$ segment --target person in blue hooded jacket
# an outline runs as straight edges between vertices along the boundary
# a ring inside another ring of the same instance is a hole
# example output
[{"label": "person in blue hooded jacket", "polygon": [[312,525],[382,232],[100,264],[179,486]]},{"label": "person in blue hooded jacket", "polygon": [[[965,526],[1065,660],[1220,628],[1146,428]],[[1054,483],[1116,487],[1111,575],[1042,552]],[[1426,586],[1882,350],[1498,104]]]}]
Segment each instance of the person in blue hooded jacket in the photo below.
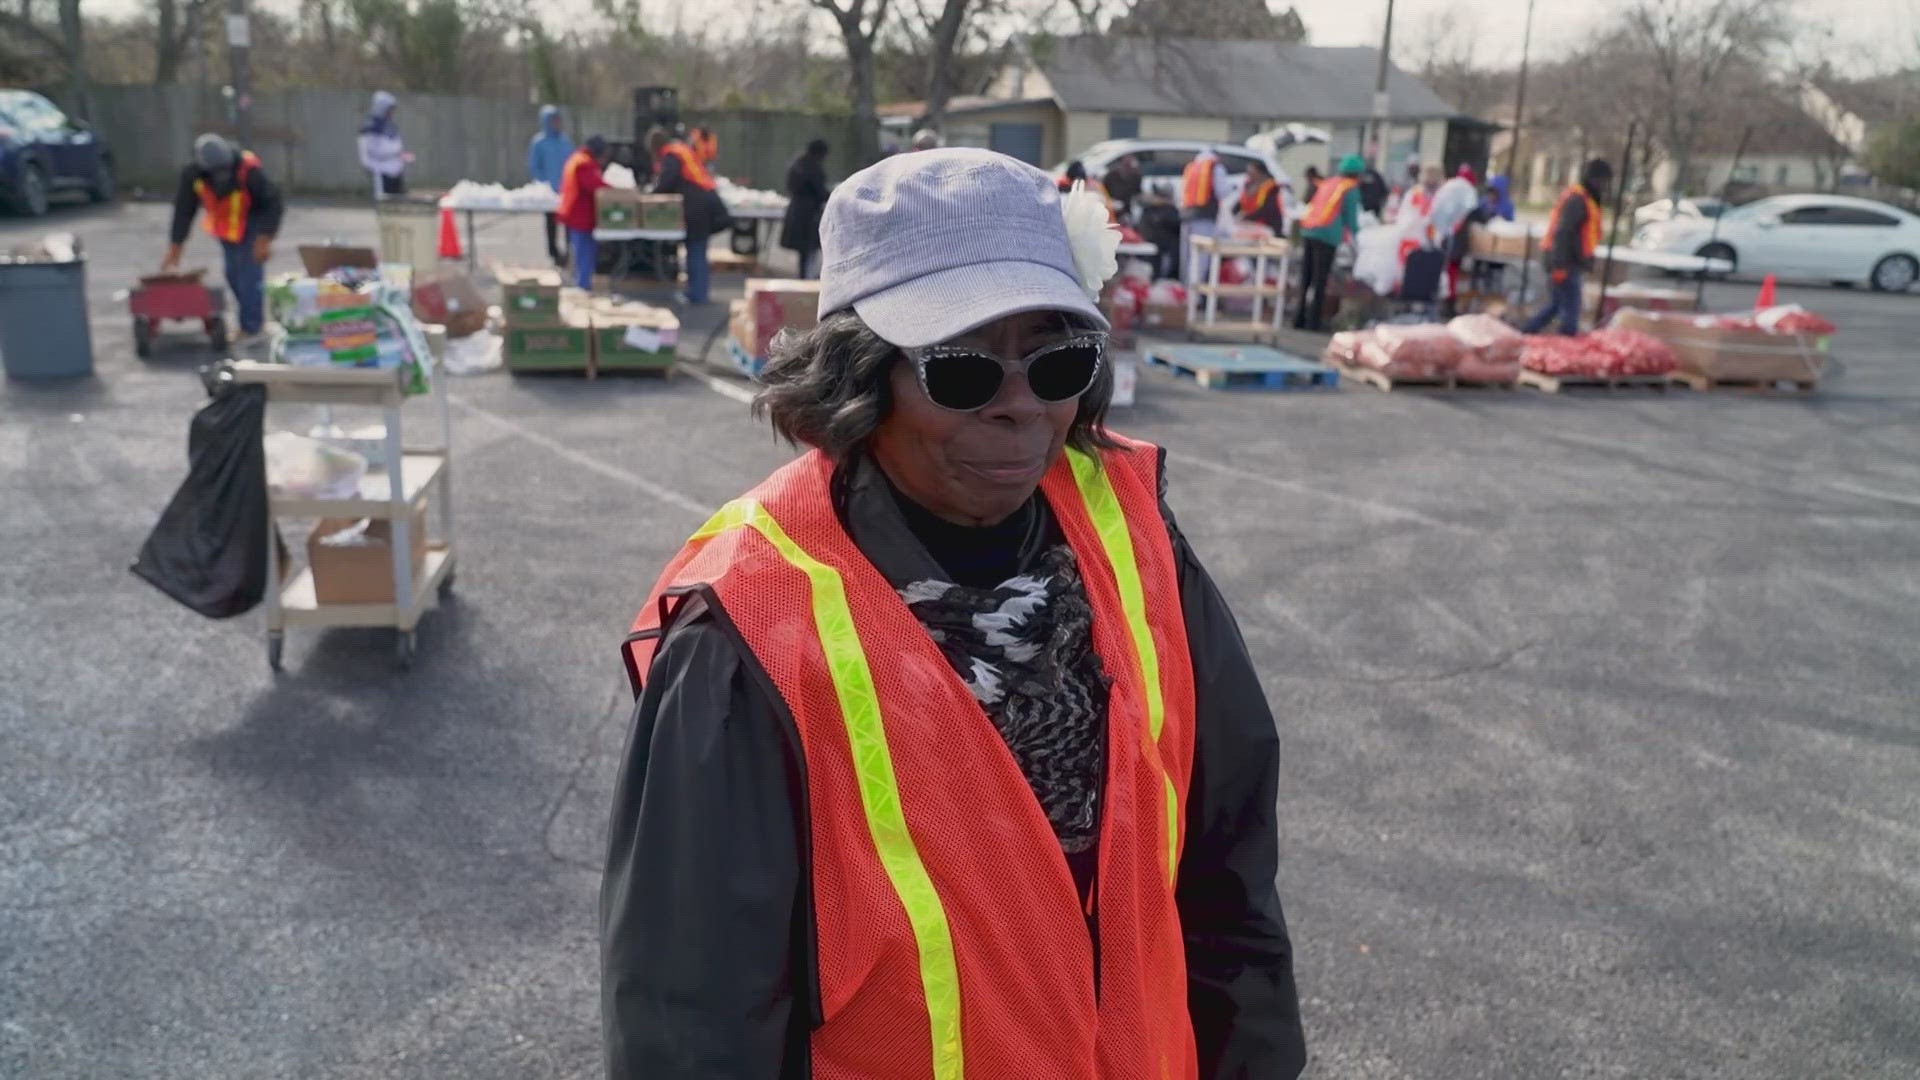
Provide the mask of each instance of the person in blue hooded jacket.
[{"label": "person in blue hooded jacket", "polygon": [[[531,139],[528,152],[528,172],[531,180],[545,185],[556,192],[560,189],[565,163],[574,153],[575,145],[564,129],[560,109],[553,105],[544,105],[539,112],[539,130]],[[555,213],[547,213],[545,217],[546,242],[549,255],[555,265],[563,267],[567,265],[566,253],[561,249],[559,239],[561,234]]]}]

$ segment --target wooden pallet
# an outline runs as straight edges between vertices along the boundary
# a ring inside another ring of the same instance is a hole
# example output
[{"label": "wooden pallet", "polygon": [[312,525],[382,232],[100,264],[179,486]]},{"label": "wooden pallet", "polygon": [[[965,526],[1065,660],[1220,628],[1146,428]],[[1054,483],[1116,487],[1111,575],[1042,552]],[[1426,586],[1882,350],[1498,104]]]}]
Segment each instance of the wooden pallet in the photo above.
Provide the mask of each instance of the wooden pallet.
[{"label": "wooden pallet", "polygon": [[1385,392],[1390,392],[1397,388],[1420,387],[1429,387],[1449,389],[1455,388],[1457,381],[1450,377],[1416,379],[1395,377],[1379,370],[1362,365],[1334,365],[1343,379],[1375,387]]},{"label": "wooden pallet", "polygon": [[1338,387],[1339,374],[1334,368],[1308,361],[1262,346],[1217,346],[1156,344],[1145,349],[1144,358],[1147,364],[1169,370],[1178,376],[1192,379],[1201,387],[1212,389],[1263,389],[1290,390]]},{"label": "wooden pallet", "polygon": [[1704,391],[1716,389],[1739,389],[1757,392],[1786,391],[1810,393],[1818,389],[1818,380],[1744,380],[1718,379],[1702,374],[1683,372],[1675,372],[1672,377],[1675,383],[1697,391]]},{"label": "wooden pallet", "polygon": [[1515,385],[1531,387],[1547,393],[1557,393],[1564,389],[1610,389],[1645,388],[1665,389],[1672,383],[1669,375],[1645,376],[1624,376],[1616,378],[1594,378],[1574,376],[1555,376],[1523,369]]}]

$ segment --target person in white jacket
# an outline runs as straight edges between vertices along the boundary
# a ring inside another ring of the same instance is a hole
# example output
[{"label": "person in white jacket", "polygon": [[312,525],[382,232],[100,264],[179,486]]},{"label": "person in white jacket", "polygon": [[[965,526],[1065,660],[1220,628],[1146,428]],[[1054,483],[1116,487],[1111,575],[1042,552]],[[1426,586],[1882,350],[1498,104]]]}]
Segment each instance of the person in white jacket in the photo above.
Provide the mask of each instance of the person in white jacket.
[{"label": "person in white jacket", "polygon": [[407,164],[413,162],[413,155],[406,151],[394,116],[397,104],[395,96],[387,91],[376,91],[372,98],[370,114],[359,130],[358,145],[361,164],[372,176],[375,201],[402,194],[405,190],[404,173]]}]

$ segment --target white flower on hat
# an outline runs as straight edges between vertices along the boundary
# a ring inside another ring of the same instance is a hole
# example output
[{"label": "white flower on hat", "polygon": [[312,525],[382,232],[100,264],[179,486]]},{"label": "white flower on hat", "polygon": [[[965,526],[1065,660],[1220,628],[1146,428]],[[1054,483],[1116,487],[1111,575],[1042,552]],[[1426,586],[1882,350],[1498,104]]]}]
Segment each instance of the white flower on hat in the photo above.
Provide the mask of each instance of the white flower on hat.
[{"label": "white flower on hat", "polygon": [[1106,203],[1101,197],[1087,190],[1084,181],[1075,181],[1070,191],[1059,199],[1076,274],[1083,289],[1093,298],[1097,299],[1105,282],[1118,271],[1117,249],[1121,241],[1121,233],[1113,223]]}]

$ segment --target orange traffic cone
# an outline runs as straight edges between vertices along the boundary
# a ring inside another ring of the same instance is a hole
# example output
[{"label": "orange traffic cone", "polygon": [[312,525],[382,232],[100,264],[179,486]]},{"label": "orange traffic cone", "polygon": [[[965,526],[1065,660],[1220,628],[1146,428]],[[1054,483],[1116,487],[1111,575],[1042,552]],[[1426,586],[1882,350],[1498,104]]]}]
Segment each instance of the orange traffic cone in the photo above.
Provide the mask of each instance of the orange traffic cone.
[{"label": "orange traffic cone", "polygon": [[463,258],[463,254],[453,210],[444,207],[440,209],[439,224],[438,251],[439,258],[457,260]]},{"label": "orange traffic cone", "polygon": [[1774,273],[1769,273],[1764,276],[1755,305],[1755,310],[1763,310],[1775,306],[1776,280]]}]

